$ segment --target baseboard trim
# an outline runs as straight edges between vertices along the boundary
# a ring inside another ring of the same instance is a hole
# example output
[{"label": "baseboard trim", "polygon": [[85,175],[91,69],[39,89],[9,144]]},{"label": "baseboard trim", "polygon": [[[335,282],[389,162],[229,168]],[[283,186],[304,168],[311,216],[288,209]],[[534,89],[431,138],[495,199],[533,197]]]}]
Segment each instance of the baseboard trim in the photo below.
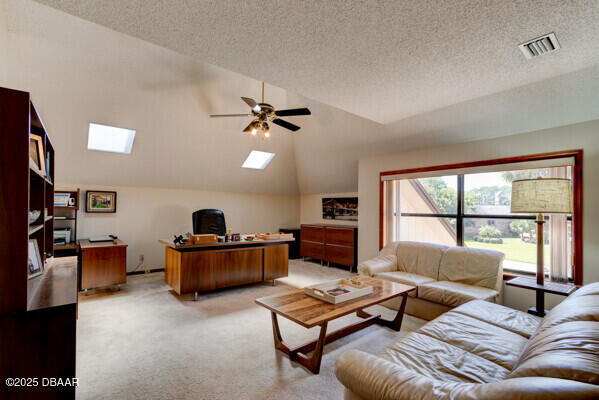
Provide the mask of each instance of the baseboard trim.
[{"label": "baseboard trim", "polygon": [[145,274],[147,270],[148,273],[161,272],[165,271],[164,270],[164,268],[155,268],[157,269],[143,270],[133,271],[129,271],[125,274],[128,275],[134,275]]}]

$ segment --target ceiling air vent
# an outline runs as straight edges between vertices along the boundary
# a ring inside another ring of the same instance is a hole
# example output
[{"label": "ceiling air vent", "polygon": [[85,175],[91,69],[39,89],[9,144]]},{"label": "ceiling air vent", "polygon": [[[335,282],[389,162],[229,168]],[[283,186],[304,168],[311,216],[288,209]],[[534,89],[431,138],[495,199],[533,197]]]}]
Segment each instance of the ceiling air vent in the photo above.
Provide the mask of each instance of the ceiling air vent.
[{"label": "ceiling air vent", "polygon": [[519,45],[520,49],[527,59],[531,59],[541,55],[555,51],[561,48],[555,34],[552,32]]}]

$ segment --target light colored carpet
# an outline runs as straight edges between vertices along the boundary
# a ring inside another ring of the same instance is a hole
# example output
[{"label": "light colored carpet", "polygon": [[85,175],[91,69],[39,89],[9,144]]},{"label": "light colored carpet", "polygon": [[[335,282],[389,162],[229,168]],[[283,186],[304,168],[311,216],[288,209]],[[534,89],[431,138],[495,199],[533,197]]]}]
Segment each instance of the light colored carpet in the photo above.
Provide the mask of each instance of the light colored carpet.
[{"label": "light colored carpet", "polygon": [[[77,330],[77,375],[79,379],[77,399],[343,399],[343,388],[334,375],[334,361],[349,348],[375,353],[406,332],[419,328],[425,321],[405,315],[401,333],[379,326],[371,326],[326,346],[319,375],[312,374],[280,352],[274,350],[270,313],[254,303],[254,299],[319,282],[352,275],[343,269],[323,267],[316,263],[290,260],[288,277],[277,281],[276,287],[266,283],[219,291],[201,296],[199,302],[185,301],[193,296],[179,298],[164,281],[164,273],[130,276],[120,292],[104,291],[80,297]],[[317,338],[318,328],[307,330],[283,318],[279,318],[283,339],[292,344],[298,344]],[[360,318],[349,315],[330,323],[329,331]],[[393,312],[381,306],[375,306],[378,312],[385,312],[385,317],[392,318]]]}]

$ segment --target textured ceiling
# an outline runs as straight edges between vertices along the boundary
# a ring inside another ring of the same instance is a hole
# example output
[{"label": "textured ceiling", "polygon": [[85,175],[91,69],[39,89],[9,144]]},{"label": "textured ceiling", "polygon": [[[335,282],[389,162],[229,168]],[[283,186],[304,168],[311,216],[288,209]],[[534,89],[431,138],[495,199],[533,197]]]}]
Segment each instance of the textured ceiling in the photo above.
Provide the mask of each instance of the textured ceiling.
[{"label": "textured ceiling", "polygon": [[[158,44],[197,58],[272,84],[381,123],[388,123],[428,111],[535,82],[591,66],[599,62],[599,1],[593,0],[439,1],[390,0],[384,1],[311,0],[307,1],[273,0],[249,1],[227,0],[210,1],[88,0],[37,0],[43,3],[111,28]],[[563,48],[559,52],[528,62],[516,47],[519,43],[554,30]]]},{"label": "textured ceiling", "polygon": [[[521,64],[527,68],[527,79],[534,82],[464,101],[457,95],[449,105],[413,115],[392,123],[382,124],[347,111],[347,107],[332,107],[302,88],[296,92],[277,88],[266,75],[267,71],[299,81],[305,78],[306,88],[344,101],[343,94],[365,83],[353,82],[350,73],[337,66],[334,75],[322,65],[316,73],[328,76],[322,81],[306,77],[302,59],[297,61],[297,67],[274,62],[279,57],[252,59],[245,67],[263,66],[267,84],[267,99],[280,108],[307,105],[312,111],[311,117],[290,117],[303,128],[297,134],[289,134],[274,126],[272,141],[263,143],[238,134],[243,120],[207,118],[209,113],[244,112],[246,107],[239,99],[240,95],[259,97],[259,84],[257,80],[202,62],[202,55],[186,56],[75,17],[34,2],[22,0],[0,0],[0,12],[5,1],[10,35],[12,72],[9,86],[32,91],[61,153],[57,170],[65,181],[80,183],[196,188],[208,190],[271,193],[325,193],[358,191],[358,160],[363,157],[508,135],[590,120],[599,118],[599,65],[584,67],[599,51],[588,42],[589,54],[583,57],[581,47],[569,51],[563,39],[581,30],[576,24],[556,31],[564,47],[558,52],[526,63],[514,45],[505,51],[522,59],[511,66],[515,75],[521,74]],[[132,157],[85,151],[86,125],[89,120],[139,129]],[[239,166],[251,148],[275,151],[277,155],[270,166],[262,172],[241,170]],[[378,78],[374,73],[371,86],[363,91],[364,96],[348,97],[360,102],[360,107],[414,107],[418,99],[407,97],[394,105],[385,100],[365,101],[375,90]],[[479,79],[459,83],[466,89],[478,85],[486,91],[507,76],[505,63],[497,63],[497,79]],[[420,92],[431,104],[439,101],[433,81],[420,83]],[[197,30],[198,44],[207,42],[203,34],[222,40],[216,33],[228,28],[214,25],[212,34],[200,25]],[[235,59],[233,49],[237,48],[236,30],[231,28],[230,45],[221,49],[221,57]],[[123,1],[123,16],[155,10],[153,3],[142,9],[131,8],[130,1]],[[422,73],[439,74],[438,68],[454,68],[447,60],[437,60],[439,65],[425,66]],[[598,34],[599,25],[581,23],[586,29],[585,38]],[[96,2],[98,12],[109,17],[110,1]],[[537,70],[555,69],[551,78],[539,80]],[[593,7],[580,7],[581,21],[587,21]],[[535,21],[540,17],[528,6],[524,19]],[[313,48],[319,49],[341,39],[333,36]],[[203,6],[212,12],[226,6],[219,3]],[[555,29],[536,27],[529,37]],[[181,23],[172,25],[172,35],[183,32]],[[562,66],[564,57],[571,57],[572,65]],[[319,6],[315,12],[326,12],[327,3]],[[156,21],[156,33],[164,30],[163,24]],[[183,2],[173,2],[170,9],[177,10]],[[75,12],[74,2],[61,2]],[[288,52],[282,41],[276,45],[284,53]],[[262,49],[269,50],[273,44],[261,42]],[[280,2],[292,11],[295,3]],[[78,7],[87,11],[86,1],[80,1]],[[255,56],[240,52],[239,59]],[[0,85],[4,65],[0,64]],[[297,20],[296,12],[289,19]]]}]

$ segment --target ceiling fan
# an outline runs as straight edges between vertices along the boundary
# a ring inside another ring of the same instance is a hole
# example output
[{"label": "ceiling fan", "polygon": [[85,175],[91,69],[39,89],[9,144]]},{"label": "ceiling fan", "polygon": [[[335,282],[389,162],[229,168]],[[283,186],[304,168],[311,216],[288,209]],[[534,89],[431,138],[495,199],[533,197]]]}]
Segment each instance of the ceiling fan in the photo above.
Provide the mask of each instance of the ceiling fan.
[{"label": "ceiling fan", "polygon": [[290,116],[311,115],[309,108],[301,108],[281,110],[277,110],[270,104],[264,102],[264,82],[262,82],[262,103],[257,103],[253,99],[245,97],[240,97],[251,109],[251,113],[245,114],[225,114],[209,115],[213,118],[226,117],[242,117],[251,116],[255,118],[250,123],[242,132],[250,132],[254,137],[260,130],[264,138],[270,138],[268,121],[295,132],[301,128],[278,117]]}]

